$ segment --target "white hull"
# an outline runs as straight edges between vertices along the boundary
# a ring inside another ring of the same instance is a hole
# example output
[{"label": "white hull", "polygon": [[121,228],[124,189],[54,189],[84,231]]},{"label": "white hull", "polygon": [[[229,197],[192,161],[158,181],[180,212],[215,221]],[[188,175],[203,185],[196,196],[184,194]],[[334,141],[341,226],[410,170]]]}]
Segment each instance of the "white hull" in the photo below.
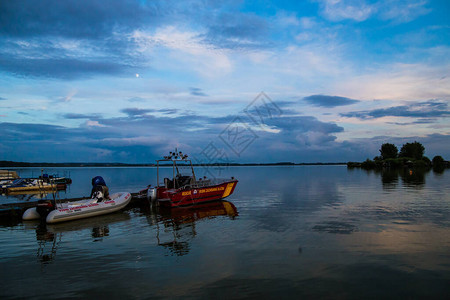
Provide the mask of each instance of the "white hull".
[{"label": "white hull", "polygon": [[[56,223],[90,217],[111,213],[119,210],[125,207],[131,201],[131,194],[127,192],[123,192],[110,195],[111,200],[107,200],[96,203],[95,199],[88,199],[75,202],[58,204],[56,209],[50,212],[46,218],[46,223]],[[39,219],[40,216],[35,208],[29,208],[23,215],[23,220],[28,220]]]}]

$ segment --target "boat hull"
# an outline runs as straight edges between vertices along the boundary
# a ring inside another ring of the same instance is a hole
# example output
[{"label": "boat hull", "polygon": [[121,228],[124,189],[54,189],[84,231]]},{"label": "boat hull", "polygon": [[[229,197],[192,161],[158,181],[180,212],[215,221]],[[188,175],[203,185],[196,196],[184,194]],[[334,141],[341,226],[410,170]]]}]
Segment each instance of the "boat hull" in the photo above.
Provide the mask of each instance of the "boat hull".
[{"label": "boat hull", "polygon": [[238,181],[236,180],[230,180],[220,184],[202,187],[198,188],[178,189],[168,189],[161,187],[157,187],[157,199],[161,207],[175,207],[192,205],[214,201],[220,200],[225,198],[229,196],[233,193]]},{"label": "boat hull", "polygon": [[[50,211],[46,218],[46,222],[50,224],[85,218],[107,214],[115,212],[125,207],[131,201],[131,194],[126,192],[111,194],[111,200],[93,203],[91,199],[84,200],[74,203],[66,203],[59,205],[57,209]],[[26,220],[39,219],[41,217],[35,208],[31,208],[24,212],[23,219]]]}]

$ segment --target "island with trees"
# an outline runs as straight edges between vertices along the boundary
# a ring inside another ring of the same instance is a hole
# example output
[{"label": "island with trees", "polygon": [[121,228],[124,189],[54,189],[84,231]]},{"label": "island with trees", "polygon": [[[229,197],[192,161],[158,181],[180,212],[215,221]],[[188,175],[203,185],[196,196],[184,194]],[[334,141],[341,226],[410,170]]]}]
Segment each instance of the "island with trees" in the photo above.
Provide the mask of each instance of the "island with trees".
[{"label": "island with trees", "polygon": [[357,167],[365,169],[399,168],[421,168],[428,169],[432,168],[437,171],[443,170],[450,167],[450,163],[441,156],[436,156],[431,160],[424,155],[425,151],[425,147],[420,143],[416,141],[412,143],[405,143],[398,152],[398,148],[394,144],[388,143],[381,144],[380,155],[373,158],[373,160],[368,159],[363,162],[348,162],[347,165],[349,168],[353,168]]}]

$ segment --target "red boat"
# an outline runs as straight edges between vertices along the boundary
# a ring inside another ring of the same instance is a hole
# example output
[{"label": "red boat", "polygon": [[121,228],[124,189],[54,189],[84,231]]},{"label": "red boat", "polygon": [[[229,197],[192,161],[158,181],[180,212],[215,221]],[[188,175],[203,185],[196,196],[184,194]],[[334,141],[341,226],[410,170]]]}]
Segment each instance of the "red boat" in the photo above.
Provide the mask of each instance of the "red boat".
[{"label": "red boat", "polygon": [[[196,177],[192,163],[188,156],[176,150],[175,152],[170,152],[170,156],[165,156],[164,159],[157,160],[157,187],[147,189],[147,196],[149,200],[158,202],[160,206],[169,207],[174,207],[198,204],[213,201],[224,199],[233,193],[238,181],[232,177],[229,179],[209,179],[205,177],[201,178]],[[166,177],[160,184],[160,172],[167,171],[166,167],[172,167],[172,179]],[[179,171],[184,169],[188,169],[188,174]],[[162,162],[169,162],[169,164],[159,164]]]}]

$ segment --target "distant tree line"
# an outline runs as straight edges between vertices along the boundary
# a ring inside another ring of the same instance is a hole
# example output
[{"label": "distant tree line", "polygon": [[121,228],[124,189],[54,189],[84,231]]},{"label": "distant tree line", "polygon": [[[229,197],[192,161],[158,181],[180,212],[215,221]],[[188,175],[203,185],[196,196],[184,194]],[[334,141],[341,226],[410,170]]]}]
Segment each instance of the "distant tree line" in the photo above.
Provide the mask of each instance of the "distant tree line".
[{"label": "distant tree line", "polygon": [[397,147],[393,144],[387,143],[382,144],[379,151],[380,155],[373,158],[373,160],[368,159],[362,163],[354,162],[348,162],[347,166],[351,168],[354,167],[360,167],[365,169],[386,168],[411,167],[422,168],[432,168],[438,171],[450,167],[449,162],[444,160],[442,156],[435,156],[431,161],[428,157],[424,156],[425,148],[421,143],[416,141],[412,143],[407,143],[402,146],[399,152]]}]

